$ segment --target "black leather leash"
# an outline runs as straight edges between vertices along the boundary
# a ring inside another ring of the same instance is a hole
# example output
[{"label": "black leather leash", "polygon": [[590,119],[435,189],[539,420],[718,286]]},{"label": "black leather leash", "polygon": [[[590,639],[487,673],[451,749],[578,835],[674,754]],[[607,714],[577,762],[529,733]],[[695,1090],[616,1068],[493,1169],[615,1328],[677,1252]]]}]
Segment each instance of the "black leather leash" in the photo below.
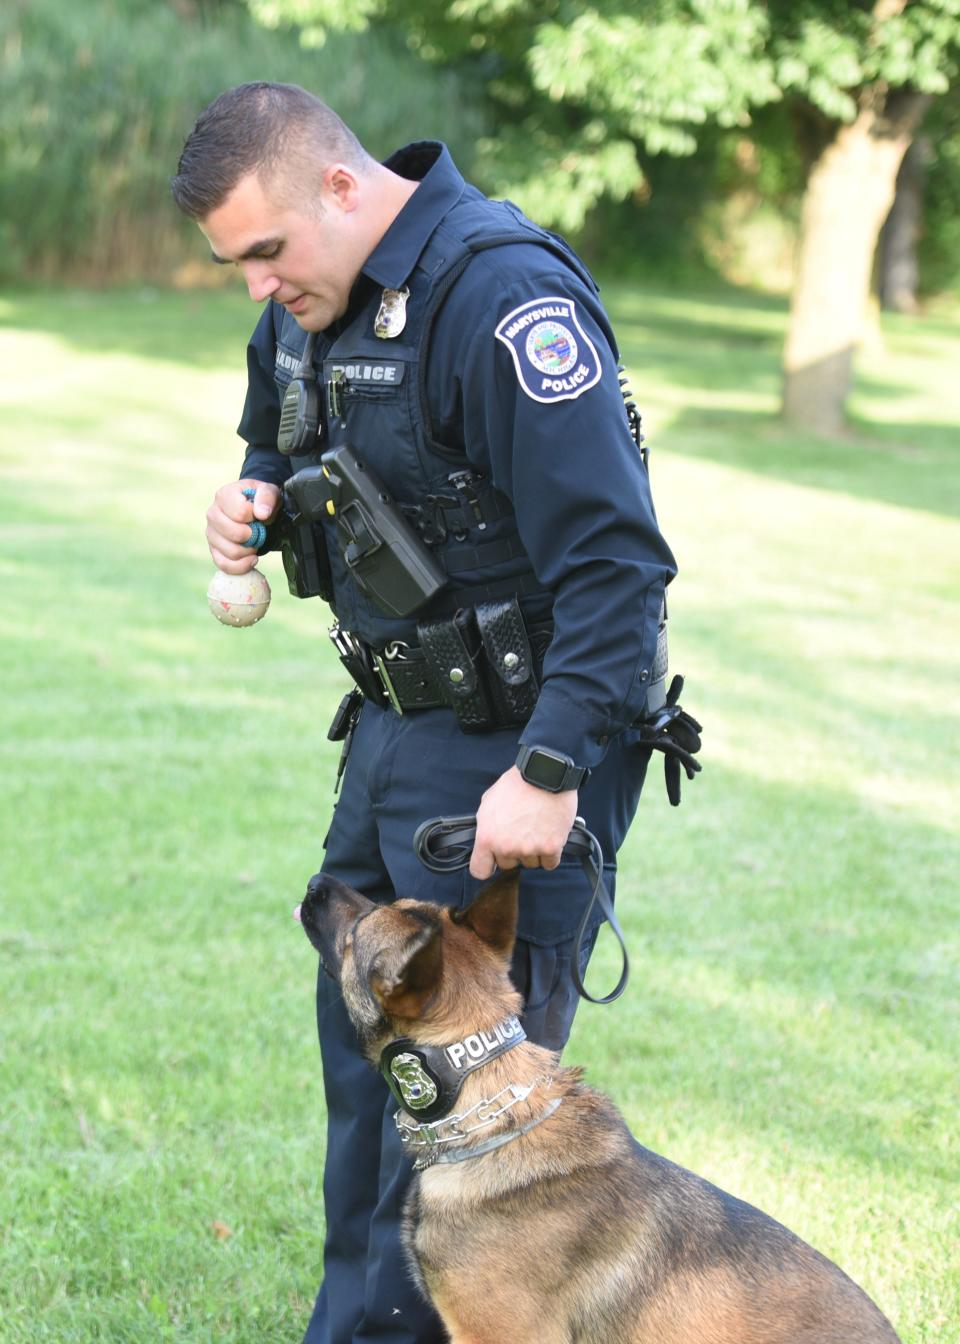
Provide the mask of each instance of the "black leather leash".
[{"label": "black leather leash", "polygon": [[[603,855],[598,839],[587,829],[583,820],[578,817],[563,849],[564,856],[579,859],[592,888],[591,897],[580,922],[571,963],[571,973],[579,996],[594,1004],[608,1004],[617,999],[625,989],[629,975],[629,959],[625,939],[614,909],[603,883]],[[476,816],[466,816],[433,818],[419,825],[414,837],[414,849],[421,862],[432,871],[442,873],[458,871],[468,867],[476,836]],[[622,970],[618,983],[610,993],[603,997],[594,997],[586,990],[580,971],[580,960],[591,916],[597,903],[619,942],[622,955]]]}]

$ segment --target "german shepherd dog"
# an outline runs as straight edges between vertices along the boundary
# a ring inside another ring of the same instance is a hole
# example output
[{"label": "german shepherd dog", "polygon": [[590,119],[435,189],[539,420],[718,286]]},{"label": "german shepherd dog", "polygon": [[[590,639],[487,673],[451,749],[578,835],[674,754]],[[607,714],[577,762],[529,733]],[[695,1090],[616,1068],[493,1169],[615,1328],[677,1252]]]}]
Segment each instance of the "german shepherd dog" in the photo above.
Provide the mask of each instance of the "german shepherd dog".
[{"label": "german shepherd dog", "polygon": [[840,1269],[772,1218],[637,1143],[611,1101],[582,1083],[580,1070],[559,1066],[557,1055],[526,1041],[517,1018],[522,1003],[508,976],[519,905],[517,870],[496,877],[463,911],[407,899],[379,906],[326,874],[312,879],[298,915],[325,968],[340,984],[344,1002],[366,1053],[402,1100],[397,1126],[416,1163],[406,1209],[404,1236],[414,1276],[437,1310],[453,1344],[885,1344],[899,1339],[879,1309]]}]

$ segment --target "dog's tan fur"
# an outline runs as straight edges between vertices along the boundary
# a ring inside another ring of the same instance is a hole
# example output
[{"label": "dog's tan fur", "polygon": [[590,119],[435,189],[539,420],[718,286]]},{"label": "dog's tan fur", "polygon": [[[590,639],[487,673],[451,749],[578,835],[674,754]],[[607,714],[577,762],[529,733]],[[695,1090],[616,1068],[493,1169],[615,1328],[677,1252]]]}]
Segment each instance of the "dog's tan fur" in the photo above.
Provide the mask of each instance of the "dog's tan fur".
[{"label": "dog's tan fur", "polygon": [[[528,1132],[495,1150],[459,1163],[429,1166],[414,1178],[407,1206],[406,1239],[414,1271],[443,1320],[453,1344],[749,1344],[896,1344],[897,1336],[877,1307],[842,1271],[773,1219],[637,1144],[610,1100],[582,1084],[580,1070],[560,1067],[556,1055],[526,1041],[468,1075],[456,1102],[459,1113],[511,1084],[536,1084],[526,1100],[465,1142],[478,1145],[500,1130],[516,1130],[543,1115],[551,1101],[562,1097],[560,1108]],[[300,912],[305,930],[342,987],[345,1003],[372,1061],[388,1041],[403,1035],[421,1044],[443,1045],[477,1031],[488,1031],[522,1006],[508,974],[517,916],[517,876],[508,873],[487,887],[468,910],[454,914],[430,904],[405,900],[379,907],[329,877],[314,878]]]}]

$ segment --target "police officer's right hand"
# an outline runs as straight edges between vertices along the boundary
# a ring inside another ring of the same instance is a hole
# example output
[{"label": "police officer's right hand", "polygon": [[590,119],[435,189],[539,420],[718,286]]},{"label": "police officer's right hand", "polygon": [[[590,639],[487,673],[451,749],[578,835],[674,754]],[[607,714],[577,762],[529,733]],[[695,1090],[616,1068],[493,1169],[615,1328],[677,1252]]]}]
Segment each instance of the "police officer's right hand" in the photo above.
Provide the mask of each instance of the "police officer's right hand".
[{"label": "police officer's right hand", "polygon": [[[206,537],[213,560],[217,567],[230,574],[242,574],[254,567],[259,557],[256,551],[244,546],[251,534],[250,522],[255,519],[267,523],[275,516],[281,501],[281,491],[276,485],[248,478],[230,482],[219,489],[207,513]],[[256,494],[252,500],[242,492],[255,488]]]}]

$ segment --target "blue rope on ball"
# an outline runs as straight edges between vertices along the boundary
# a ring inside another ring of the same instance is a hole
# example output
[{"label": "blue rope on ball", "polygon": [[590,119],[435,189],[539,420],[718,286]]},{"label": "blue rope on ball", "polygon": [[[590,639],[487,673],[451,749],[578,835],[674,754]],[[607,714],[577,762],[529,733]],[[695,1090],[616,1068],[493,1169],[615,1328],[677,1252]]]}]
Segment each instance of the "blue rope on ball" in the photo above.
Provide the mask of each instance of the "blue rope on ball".
[{"label": "blue rope on ball", "polygon": [[[257,519],[250,523],[251,532],[247,540],[242,543],[244,547],[258,550],[265,543],[267,536],[267,530],[265,524]],[[253,500],[256,494],[256,487],[247,487],[242,490],[242,494],[248,499]]]}]

